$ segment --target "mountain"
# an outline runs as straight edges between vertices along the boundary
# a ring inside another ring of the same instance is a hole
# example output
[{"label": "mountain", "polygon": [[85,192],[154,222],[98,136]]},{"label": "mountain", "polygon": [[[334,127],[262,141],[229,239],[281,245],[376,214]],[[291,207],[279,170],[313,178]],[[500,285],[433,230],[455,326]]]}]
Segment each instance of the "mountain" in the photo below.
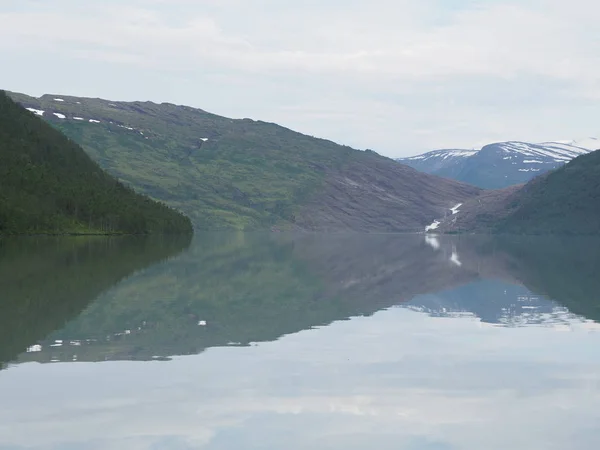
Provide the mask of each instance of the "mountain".
[{"label": "mountain", "polygon": [[487,192],[475,200],[471,200],[460,206],[455,214],[441,219],[437,229],[442,232],[484,232],[526,234],[591,235],[600,233],[600,150],[578,157],[559,169],[535,178],[526,185]]},{"label": "mountain", "polygon": [[469,183],[487,189],[497,189],[507,187],[512,185],[525,183],[536,176],[557,168],[563,165],[572,159],[593,150],[600,149],[600,139],[590,138],[580,141],[558,142],[547,142],[539,144],[512,141],[487,145],[480,150],[437,150],[413,157],[398,159],[397,161],[410,166],[420,171]]},{"label": "mountain", "polygon": [[134,192],[103,171],[80,147],[42,120],[12,101],[4,92],[0,91],[0,234],[23,234],[58,233],[95,234],[118,233],[139,234],[173,232],[192,232],[191,223],[186,217],[166,206]]},{"label": "mountain", "polygon": [[418,231],[453,205],[479,194],[479,188],[422,173],[370,151],[361,151],[298,133],[275,124],[247,119],[232,119],[215,115],[199,109],[165,103],[139,102],[118,102],[69,96],[47,95],[38,98],[12,93],[13,98],[78,143],[104,169],[141,193],[146,194],[186,213],[200,230],[287,228],[305,230]]}]

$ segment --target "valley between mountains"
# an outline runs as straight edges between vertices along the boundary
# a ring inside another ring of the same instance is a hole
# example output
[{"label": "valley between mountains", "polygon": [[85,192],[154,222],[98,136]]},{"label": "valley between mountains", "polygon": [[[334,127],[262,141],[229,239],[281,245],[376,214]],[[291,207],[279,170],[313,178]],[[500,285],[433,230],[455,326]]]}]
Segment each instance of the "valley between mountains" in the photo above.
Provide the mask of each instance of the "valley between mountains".
[{"label": "valley between mountains", "polygon": [[591,138],[585,142],[553,142],[538,144],[511,142],[492,144],[480,150],[441,150],[395,161],[369,150],[361,151],[326,140],[302,134],[275,124],[247,119],[231,119],[194,108],[166,103],[123,102],[49,94],[38,98],[10,92],[10,97],[34,115],[46,121],[82,148],[103,169],[120,182],[183,213],[191,219],[196,230],[275,230],[393,232],[561,234],[600,234],[600,191],[597,152],[589,153],[599,141]]}]

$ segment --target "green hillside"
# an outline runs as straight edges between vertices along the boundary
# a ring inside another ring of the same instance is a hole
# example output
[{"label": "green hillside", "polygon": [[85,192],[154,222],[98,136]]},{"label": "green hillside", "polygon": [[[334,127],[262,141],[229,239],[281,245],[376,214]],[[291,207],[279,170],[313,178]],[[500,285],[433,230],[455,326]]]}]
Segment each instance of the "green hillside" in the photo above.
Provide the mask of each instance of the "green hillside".
[{"label": "green hillside", "polygon": [[12,98],[24,106],[36,110],[46,120],[80,145],[106,171],[124,181],[136,190],[182,211],[190,217],[197,229],[208,230],[233,229],[244,230],[267,229],[273,225],[314,229],[348,229],[366,231],[393,231],[420,230],[450,207],[477,193],[477,189],[462,184],[420,173],[374,153],[360,151],[325,140],[301,134],[275,124],[247,119],[230,119],[190,107],[148,102],[123,102],[66,96],[47,95],[37,98],[11,93]]},{"label": "green hillside", "polygon": [[0,91],[0,234],[77,233],[115,233],[138,234],[176,232],[192,232],[191,223],[188,218],[168,207],[136,193],[104,172],[79,146],[30,112],[13,102],[4,92]]},{"label": "green hillside", "polygon": [[591,235],[600,233],[600,150],[580,157],[573,160],[565,166],[545,176],[540,177],[527,184],[518,194],[511,205],[514,210],[509,216],[499,222],[496,230],[503,233],[552,234],[575,235]]}]

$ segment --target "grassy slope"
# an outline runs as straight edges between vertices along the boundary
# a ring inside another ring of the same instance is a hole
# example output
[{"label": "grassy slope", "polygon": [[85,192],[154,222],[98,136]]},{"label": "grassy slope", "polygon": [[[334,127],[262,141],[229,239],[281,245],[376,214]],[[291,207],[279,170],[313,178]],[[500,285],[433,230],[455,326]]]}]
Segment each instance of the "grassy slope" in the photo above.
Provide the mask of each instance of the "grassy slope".
[{"label": "grassy slope", "polygon": [[191,223],[187,218],[168,207],[136,193],[117,181],[105,172],[77,145],[38,117],[20,107],[0,90],[0,234],[50,233],[125,233],[142,234],[156,232],[191,232]]},{"label": "grassy slope", "polygon": [[[69,119],[60,121],[47,112],[45,118],[84,148],[107,171],[143,193],[164,201],[188,214],[199,228],[210,229],[234,228],[239,229],[263,228],[276,223],[292,219],[300,204],[320,187],[327,169],[340,167],[352,159],[365,157],[364,153],[327,141],[300,134],[274,124],[249,120],[234,120],[207,113],[201,110],[167,104],[111,102],[97,99],[82,99],[63,96],[64,102],[53,101],[56,96],[47,96],[37,99],[18,94],[10,94],[25,106],[66,114]],[[87,121],[68,120],[74,116],[81,117]],[[98,120],[102,123],[89,123],[89,119]]]}]

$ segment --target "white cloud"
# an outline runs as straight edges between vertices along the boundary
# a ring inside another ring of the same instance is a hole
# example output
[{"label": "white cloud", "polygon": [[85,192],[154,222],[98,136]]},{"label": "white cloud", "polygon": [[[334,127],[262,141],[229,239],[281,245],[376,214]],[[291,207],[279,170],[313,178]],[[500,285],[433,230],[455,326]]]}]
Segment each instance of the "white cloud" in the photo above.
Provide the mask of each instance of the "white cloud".
[{"label": "white cloud", "polygon": [[[5,88],[36,93],[46,91],[110,97],[162,100],[188,104],[235,117],[245,116],[283,123],[301,131],[393,155],[413,153],[435,147],[466,146],[486,138],[543,140],[586,136],[597,132],[587,115],[598,115],[600,55],[595,37],[600,7],[593,0],[464,1],[442,2],[438,0],[296,2],[267,0],[251,2],[238,0],[210,1],[110,1],[96,6],[70,0],[58,0],[50,7],[39,2],[25,2],[17,9],[0,9],[0,56],[9,63]],[[57,62],[52,73],[42,79],[22,76],[22,71],[52,58]],[[77,72],[87,81],[67,82]]]}]

